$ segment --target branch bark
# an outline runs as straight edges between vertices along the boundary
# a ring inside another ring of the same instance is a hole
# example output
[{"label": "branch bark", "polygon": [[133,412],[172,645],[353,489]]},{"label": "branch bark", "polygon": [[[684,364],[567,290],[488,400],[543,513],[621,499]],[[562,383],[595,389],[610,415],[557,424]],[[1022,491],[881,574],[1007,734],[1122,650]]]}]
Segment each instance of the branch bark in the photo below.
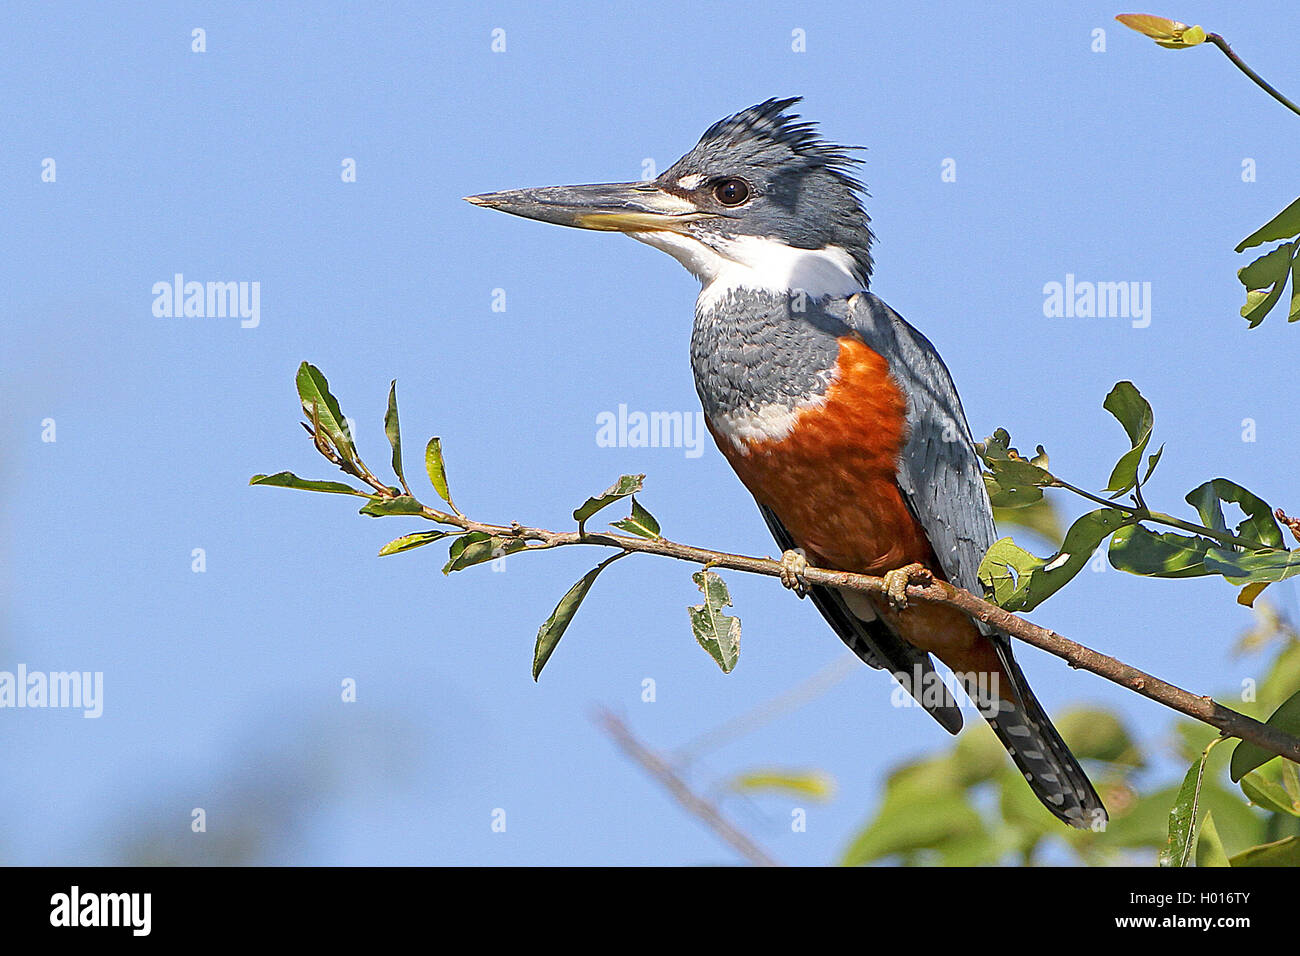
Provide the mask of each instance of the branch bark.
[{"label": "branch bark", "polygon": [[[1200,696],[1051,631],[951,584],[937,580],[928,585],[910,584],[906,591],[909,600],[955,607],[977,621],[982,621],[1066,661],[1071,667],[1091,672],[1187,716],[1215,727],[1223,736],[1243,739],[1300,764],[1300,740],[1217,702],[1208,696]],[[529,542],[528,551],[578,545],[618,548],[625,552],[657,555],[715,568],[779,577],[783,566],[778,561],[689,546],[660,538],[652,539],[590,531],[556,532],[514,524],[508,527],[482,524],[426,508],[424,517],[443,523]],[[883,597],[888,595],[886,581],[881,577],[809,567],[802,575],[808,583],[861,591]]]},{"label": "branch bark", "polygon": [[[1197,696],[1177,686],[1039,626],[948,582],[935,580],[928,584],[910,584],[906,589],[907,599],[953,607],[1012,636],[1065,660],[1072,667],[1088,671],[1219,730],[1222,735],[1248,741],[1300,765],[1300,739],[1222,705],[1208,696]],[[523,526],[516,522],[508,526],[484,524],[467,518],[453,507],[454,515],[421,504],[420,516],[437,523],[527,543],[525,550],[546,550],[563,546],[588,545],[615,548],[624,553],[654,554],[703,565],[779,577],[783,568],[778,561],[704,549],[657,538],[587,531],[582,523],[577,531],[559,532]],[[801,575],[810,584],[857,590],[887,598],[889,588],[882,577],[808,567]],[[380,498],[394,498],[394,492],[362,465],[355,466],[334,454],[315,429],[304,424],[321,454],[348,473],[368,483]]]}]

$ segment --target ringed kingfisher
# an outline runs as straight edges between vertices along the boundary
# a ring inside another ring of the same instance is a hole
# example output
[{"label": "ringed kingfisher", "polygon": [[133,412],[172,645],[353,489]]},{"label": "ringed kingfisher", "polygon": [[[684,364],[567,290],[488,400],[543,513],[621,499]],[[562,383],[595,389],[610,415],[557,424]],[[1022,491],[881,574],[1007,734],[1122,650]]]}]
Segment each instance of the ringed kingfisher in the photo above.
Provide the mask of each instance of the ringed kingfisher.
[{"label": "ringed kingfisher", "polygon": [[[467,197],[471,203],[543,222],[624,234],[676,257],[700,282],[689,355],[708,430],[757,505],[782,552],[783,584],[810,598],[838,636],[866,665],[886,669],[951,734],[963,726],[960,707],[935,670],[931,654],[956,675],[1046,809],[1074,828],[1101,828],[1107,819],[1101,800],[1028,686],[1006,635],[948,606],[907,604],[906,586],[940,578],[979,595],[978,566],[996,537],[992,511],[968,423],[947,368],[928,340],[870,291],[872,232],[862,202],[866,190],[854,173],[861,161],[790,111],[797,98],[768,100],[715,123],[689,152],[653,181],[520,189]],[[809,566],[884,576],[889,597],[807,584],[800,575]]]}]

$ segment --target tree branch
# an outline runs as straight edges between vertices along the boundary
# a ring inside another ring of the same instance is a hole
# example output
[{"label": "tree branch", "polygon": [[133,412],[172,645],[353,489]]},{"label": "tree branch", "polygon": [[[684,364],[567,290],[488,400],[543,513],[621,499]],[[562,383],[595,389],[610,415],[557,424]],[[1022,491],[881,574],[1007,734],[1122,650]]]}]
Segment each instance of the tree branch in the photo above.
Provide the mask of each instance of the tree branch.
[{"label": "tree branch", "polygon": [[[1199,696],[1035,624],[947,582],[935,580],[928,584],[908,584],[907,599],[949,606],[1066,661],[1072,667],[1088,671],[1219,730],[1222,735],[1248,741],[1300,765],[1300,739],[1222,705],[1207,696]],[[782,564],[769,558],[757,558],[684,545],[666,539],[587,531],[583,521],[575,532],[556,532],[512,523],[509,527],[471,521],[452,506],[454,515],[424,505],[386,485],[357,459],[355,464],[334,453],[314,422],[305,426],[320,453],[348,474],[363,480],[375,491],[374,500],[409,498],[413,514],[439,524],[487,534],[500,541],[525,543],[516,553],[577,545],[590,545],[620,549],[621,553],[655,554],[697,564],[777,577],[782,574]],[[888,599],[889,591],[885,578],[809,567],[800,575],[807,583],[860,591]]]},{"label": "tree branch", "polygon": [[[1198,696],[1168,682],[1046,629],[949,583],[937,580],[928,585],[911,584],[906,588],[907,599],[957,608],[975,620],[987,623],[1012,636],[1065,660],[1073,668],[1086,670],[1185,715],[1215,727],[1225,736],[1246,740],[1300,764],[1300,740],[1216,702],[1210,696]],[[779,578],[782,568],[779,561],[699,548],[659,538],[654,539],[600,532],[557,532],[513,524],[509,526],[486,525],[426,508],[424,518],[506,538],[518,538],[530,543],[522,552],[577,545],[589,545],[617,548],[625,552],[659,555],[698,564]],[[808,567],[802,576],[810,584],[855,590],[887,598],[887,582],[881,577]]]},{"label": "tree branch", "polygon": [[681,806],[700,820],[751,863],[758,866],[774,867],[781,865],[755,842],[726,819],[715,804],[695,793],[676,771],[660,756],[643,745],[619,718],[609,711],[601,709],[594,717],[621,750],[661,783]]}]

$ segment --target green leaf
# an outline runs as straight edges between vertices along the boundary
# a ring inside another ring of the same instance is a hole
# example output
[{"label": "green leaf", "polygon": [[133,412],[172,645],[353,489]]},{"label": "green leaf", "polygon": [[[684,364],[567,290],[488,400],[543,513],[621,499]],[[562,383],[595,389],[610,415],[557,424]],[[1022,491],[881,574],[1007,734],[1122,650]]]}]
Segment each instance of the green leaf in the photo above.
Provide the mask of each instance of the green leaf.
[{"label": "green leaf", "polygon": [[1207,809],[1199,831],[1196,848],[1195,860],[1197,867],[1227,867],[1231,865],[1213,821],[1212,812]]},{"label": "green leaf", "polygon": [[835,781],[826,773],[816,770],[799,771],[770,769],[740,774],[728,784],[728,789],[741,793],[752,793],[768,791],[777,791],[822,801],[830,800],[835,794]]},{"label": "green leaf", "polygon": [[272,475],[259,474],[252,477],[248,484],[290,488],[309,491],[342,494],[349,494],[364,497],[371,497],[366,493],[341,482],[303,479],[286,470]]},{"label": "green leaf", "polygon": [[[1277,754],[1249,741],[1241,740],[1234,749],[1230,764],[1230,776],[1233,782],[1238,782],[1248,773],[1274,758]],[[1265,723],[1292,736],[1300,736],[1300,691],[1291,696],[1278,707]]]},{"label": "green leaf", "polygon": [[449,548],[449,559],[442,569],[445,575],[525,549],[527,543],[519,538],[508,538],[493,536],[481,531],[475,531],[459,536]]},{"label": "green leaf", "polygon": [[632,496],[632,512],[629,518],[610,523],[614,527],[632,534],[651,539],[660,538],[660,525],[653,515],[640,504],[634,496]]},{"label": "green leaf", "polygon": [[439,436],[430,439],[426,447],[425,460],[426,470],[431,483],[441,499],[450,505],[452,504],[447,481],[443,456]]},{"label": "green leaf", "polygon": [[357,452],[338,402],[330,392],[327,380],[318,369],[304,361],[300,366],[297,374],[296,383],[304,414],[308,420],[316,425],[330,441],[344,460],[354,463],[357,459]]},{"label": "green leaf", "polygon": [[1289,238],[1300,234],[1300,198],[1297,198],[1276,216],[1237,245],[1235,251],[1239,253],[1247,249],[1267,242]]},{"label": "green leaf", "polygon": [[613,560],[624,555],[620,554],[602,563],[588,572],[565,593],[552,613],[539,629],[536,640],[532,670],[533,677],[536,682],[539,676],[596,579],[602,570]]},{"label": "green leaf", "polygon": [[[1241,314],[1248,322],[1248,327],[1253,328],[1259,325],[1280,299],[1285,289],[1288,277],[1296,268],[1292,260],[1300,246],[1300,240],[1278,246],[1238,271],[1238,277],[1247,290],[1246,302],[1241,309]],[[1293,311],[1295,306],[1293,289]]]},{"label": "green leaf", "polygon": [[437,541],[453,533],[441,531],[424,531],[401,536],[385,544],[378,552],[379,556],[384,556],[414,549]]},{"label": "green leaf", "polygon": [[645,474],[638,475],[623,475],[612,485],[598,496],[588,498],[586,502],[572,513],[574,518],[580,524],[605,507],[621,499],[641,490]]},{"label": "green leaf", "polygon": [[375,496],[371,497],[370,502],[359,510],[360,514],[372,517],[379,517],[399,515],[415,515],[423,513],[423,505],[413,497],[405,495],[389,498]]},{"label": "green leaf", "polygon": [[1026,459],[1014,448],[1010,447],[1010,435],[1005,429],[997,429],[991,437],[975,446],[988,471],[984,478],[991,502],[997,508],[1021,508],[1030,506],[1042,500],[1042,489],[1055,480],[1047,469],[1048,459],[1041,445],[1037,449],[1038,454],[1032,459]]},{"label": "green leaf", "polygon": [[1228,531],[1220,502],[1237,504],[1246,517],[1233,531],[1236,536],[1273,548],[1284,548],[1282,532],[1273,517],[1271,506],[1266,502],[1242,487],[1224,478],[1218,478],[1205,483],[1188,493],[1186,500],[1196,508],[1205,526],[1220,532]]},{"label": "green leaf", "polygon": [[1204,567],[1205,557],[1209,550],[1217,546],[1217,541],[1199,536],[1189,536],[1170,532],[1156,533],[1136,523],[1121,529],[1114,534],[1109,547],[1109,562],[1116,569],[1139,575],[1174,578],[1197,576],[1212,573]]},{"label": "green leaf", "polygon": [[403,469],[399,419],[395,391],[395,379],[390,384],[387,408],[384,421],[385,432],[392,447],[392,468],[404,488],[406,483]]},{"label": "green leaf", "polygon": [[1121,381],[1115,385],[1102,404],[1123,426],[1131,442],[1132,448],[1122,456],[1113,470],[1106,489],[1115,498],[1131,489],[1137,484],[1137,470],[1146,447],[1150,440],[1154,422],[1152,408],[1131,382]]},{"label": "green leaf", "polygon": [[1292,816],[1300,817],[1300,805],[1293,801],[1283,787],[1267,779],[1258,773],[1252,772],[1243,776],[1240,783],[1243,792],[1253,804],[1271,812],[1288,814]]},{"label": "green leaf", "polygon": [[1293,867],[1300,866],[1300,837],[1290,836],[1282,840],[1253,847],[1231,857],[1229,861],[1232,867]]},{"label": "green leaf", "polygon": [[695,639],[710,655],[725,673],[730,673],[737,662],[741,632],[740,618],[724,614],[722,609],[731,605],[729,591],[721,578],[715,573],[707,570],[693,573],[692,578],[705,597],[704,604],[687,607]]},{"label": "green leaf", "polygon": [[1273,550],[1246,552],[1216,547],[1208,551],[1205,560],[1205,567],[1212,573],[1223,575],[1231,584],[1238,585],[1259,582],[1273,582],[1287,579],[1300,573],[1300,550]]},{"label": "green leaf", "polygon": [[1010,611],[1028,611],[1038,606],[1072,579],[1089,561],[1102,540],[1122,527],[1126,519],[1125,513],[1116,509],[1098,509],[1082,516],[1071,525],[1057,554],[1047,559],[1039,558],[1019,547],[1009,538],[1001,539],[990,548],[979,567],[979,578],[996,603]]},{"label": "green leaf", "polygon": [[1161,866],[1186,867],[1191,859],[1196,822],[1206,761],[1209,751],[1220,738],[1216,738],[1194,761],[1186,774],[1169,815],[1168,836],[1166,845],[1160,856]]}]

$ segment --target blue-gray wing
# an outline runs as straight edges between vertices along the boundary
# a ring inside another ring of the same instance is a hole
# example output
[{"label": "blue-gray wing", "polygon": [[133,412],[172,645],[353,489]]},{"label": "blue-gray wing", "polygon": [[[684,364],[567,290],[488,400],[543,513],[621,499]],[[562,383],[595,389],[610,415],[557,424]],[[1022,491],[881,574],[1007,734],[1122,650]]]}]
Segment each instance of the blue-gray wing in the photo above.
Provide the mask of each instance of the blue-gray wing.
[{"label": "blue-gray wing", "polygon": [[[912,512],[921,523],[945,575],[953,583],[976,594],[981,593],[977,572],[983,557],[996,538],[992,510],[966,418],[948,370],[929,341],[874,295],[862,293],[849,300],[847,321],[871,348],[888,359],[892,376],[906,397],[908,434],[897,469],[897,481]],[[979,707],[1036,795],[1050,811],[1072,826],[1086,828],[1106,819],[1106,810],[1087,777],[1036,698],[1013,655],[1010,637],[986,625],[977,625],[991,639],[1011,686],[995,687],[992,696],[976,692]]]},{"label": "blue-gray wing", "polygon": [[897,470],[897,481],[909,506],[924,529],[944,573],[950,582],[977,595],[982,593],[977,571],[985,553],[996,539],[992,511],[967,419],[949,372],[931,343],[874,294],[860,293],[849,300],[847,321],[870,348],[887,358],[892,375],[906,397],[908,434]]}]

